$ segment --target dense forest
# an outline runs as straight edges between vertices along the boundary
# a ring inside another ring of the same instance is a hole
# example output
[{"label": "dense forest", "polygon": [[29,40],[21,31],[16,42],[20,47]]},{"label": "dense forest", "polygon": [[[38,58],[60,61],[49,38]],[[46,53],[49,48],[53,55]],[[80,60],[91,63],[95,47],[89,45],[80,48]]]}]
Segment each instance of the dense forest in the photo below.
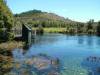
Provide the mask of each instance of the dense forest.
[{"label": "dense forest", "polygon": [[[8,7],[6,3],[6,1],[2,0],[0,0],[0,41],[5,41],[10,40],[12,39],[13,35],[11,32],[11,30],[13,26],[14,22],[14,18],[13,15]],[[2,39],[3,40],[1,40],[1,39]]]}]

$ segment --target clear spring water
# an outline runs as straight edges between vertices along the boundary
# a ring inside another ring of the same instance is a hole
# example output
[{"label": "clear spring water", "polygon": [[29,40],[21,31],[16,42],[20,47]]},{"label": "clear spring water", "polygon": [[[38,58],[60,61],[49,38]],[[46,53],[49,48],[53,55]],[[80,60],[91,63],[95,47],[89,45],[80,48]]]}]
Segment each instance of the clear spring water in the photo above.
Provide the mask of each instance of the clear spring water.
[{"label": "clear spring water", "polygon": [[[20,60],[21,62],[21,58],[25,58],[29,57],[30,58],[34,55],[36,55],[40,53],[47,54],[49,56],[56,57],[60,59],[61,65],[61,75],[91,75],[90,71],[94,71],[92,69],[93,65],[97,66],[96,63],[92,63],[90,64],[92,65],[88,66],[90,63],[86,63],[85,59],[90,56],[95,56],[100,57],[100,38],[96,36],[73,36],[62,34],[43,34],[45,35],[37,36],[36,36],[34,41],[32,45],[28,51],[27,50],[25,54],[24,55],[24,56],[20,55],[23,53],[19,52],[21,53],[14,52],[12,52],[16,54],[14,55],[22,56],[22,57],[18,57],[20,58],[19,62]],[[93,75],[100,75],[94,72],[95,74]],[[32,75],[36,75],[34,74],[29,74]]]}]

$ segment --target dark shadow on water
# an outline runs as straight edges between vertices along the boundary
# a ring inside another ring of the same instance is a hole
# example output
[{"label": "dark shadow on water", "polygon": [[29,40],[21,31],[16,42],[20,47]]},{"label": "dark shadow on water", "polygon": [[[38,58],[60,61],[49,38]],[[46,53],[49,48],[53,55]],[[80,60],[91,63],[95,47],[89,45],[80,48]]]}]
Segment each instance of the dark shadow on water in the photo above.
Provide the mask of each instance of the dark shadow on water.
[{"label": "dark shadow on water", "polygon": [[89,74],[87,75],[100,75],[100,57],[92,56],[88,56],[90,57],[85,58],[81,64],[83,68],[86,68],[84,69],[88,70]]}]

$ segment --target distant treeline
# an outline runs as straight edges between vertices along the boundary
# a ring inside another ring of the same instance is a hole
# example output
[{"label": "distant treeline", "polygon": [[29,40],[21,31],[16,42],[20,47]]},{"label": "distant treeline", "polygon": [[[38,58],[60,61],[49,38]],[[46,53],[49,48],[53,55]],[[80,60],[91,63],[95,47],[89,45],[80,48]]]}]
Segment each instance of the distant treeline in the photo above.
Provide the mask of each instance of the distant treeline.
[{"label": "distant treeline", "polygon": [[[65,30],[61,33],[72,34],[89,34],[96,35],[100,35],[100,22],[94,22],[94,20],[92,19],[86,23],[74,22],[76,23],[69,23],[69,24],[62,22],[50,22],[52,23],[48,22],[43,22],[39,24],[34,24],[32,25],[31,23],[32,27],[38,27],[38,25],[40,25],[44,28],[53,28],[51,27],[58,28],[63,28],[67,29]],[[30,23],[29,22],[29,24],[30,24]]]}]

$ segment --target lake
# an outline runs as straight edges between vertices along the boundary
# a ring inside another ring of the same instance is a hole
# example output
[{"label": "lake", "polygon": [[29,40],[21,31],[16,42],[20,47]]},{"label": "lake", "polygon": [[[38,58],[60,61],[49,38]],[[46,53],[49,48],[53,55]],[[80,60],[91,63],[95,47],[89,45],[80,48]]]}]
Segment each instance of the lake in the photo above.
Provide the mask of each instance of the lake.
[{"label": "lake", "polygon": [[[40,53],[45,54],[49,56],[59,58],[60,62],[61,69],[60,71],[61,75],[100,75],[98,68],[100,69],[100,63],[99,59],[100,55],[100,38],[96,36],[84,36],[86,35],[80,36],[74,36],[62,34],[55,34],[51,33],[53,34],[47,34],[36,36],[35,37],[34,41],[33,39],[33,43],[32,45],[24,54],[23,56],[23,52],[20,51],[20,53],[15,51],[13,53],[15,60],[17,55],[18,56],[19,56],[18,62],[19,61],[21,61],[22,64],[21,57],[22,59],[25,58],[30,58],[35,55],[40,54]],[[37,75],[35,74],[28,74],[31,75]],[[90,61],[88,61],[89,59],[87,58],[90,58]],[[13,71],[15,70],[14,68]],[[19,73],[18,75],[20,75]]]}]

